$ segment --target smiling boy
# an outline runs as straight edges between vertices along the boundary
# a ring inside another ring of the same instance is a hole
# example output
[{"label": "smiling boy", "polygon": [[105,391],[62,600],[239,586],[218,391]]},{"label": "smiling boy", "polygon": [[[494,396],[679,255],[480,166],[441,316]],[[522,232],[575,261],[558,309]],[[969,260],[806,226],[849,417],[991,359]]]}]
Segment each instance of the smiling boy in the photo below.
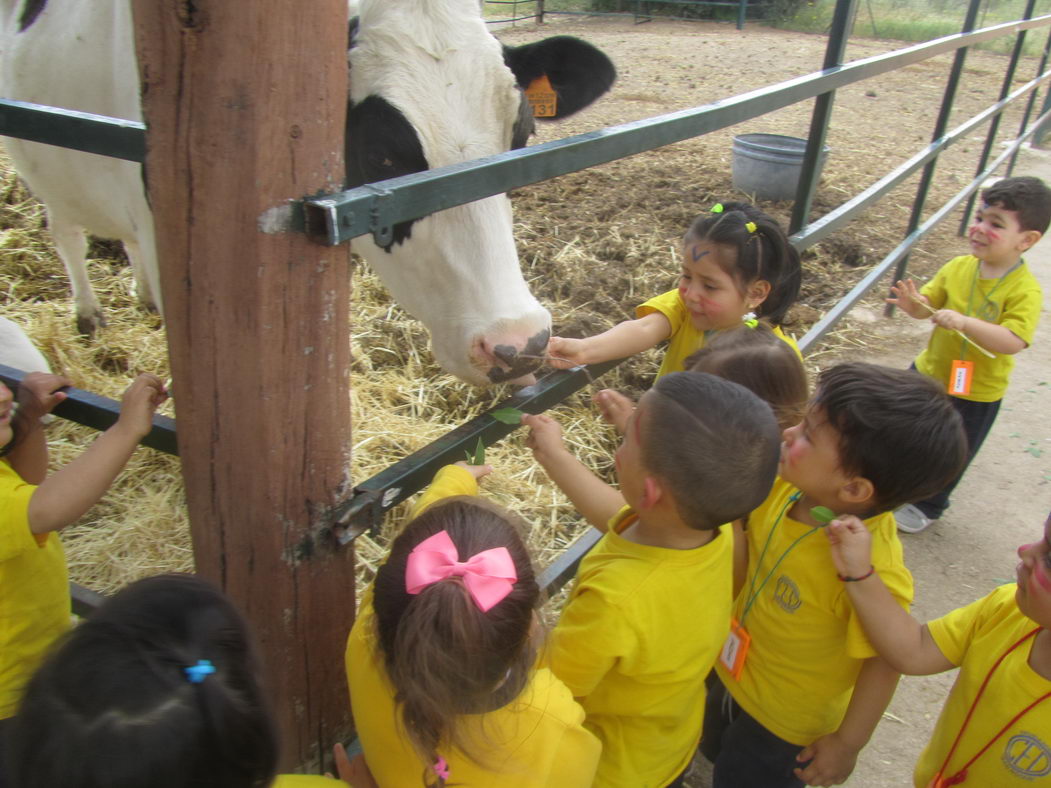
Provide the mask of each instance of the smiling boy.
[{"label": "smiling boy", "polygon": [[[900,281],[890,289],[894,296],[886,300],[915,319],[930,318],[935,325],[927,347],[914,362],[916,369],[944,384],[963,420],[968,439],[968,465],[989,432],[999,410],[1014,363],[1014,355],[1028,347],[1034,336],[1042,303],[1041,287],[1020,256],[1038,241],[1051,223],[1051,190],[1037,177],[1017,177],[1000,180],[981,194],[982,203],[968,232],[971,253],[949,261],[920,291],[911,280]],[[950,495],[967,466],[936,494],[904,505],[895,513],[899,530],[916,534],[941,517],[948,507]]]},{"label": "smiling boy", "polygon": [[[1008,787],[1046,783],[1051,770],[1051,562],[1051,516],[1045,521],[1041,540],[1018,548],[1017,583],[1000,586],[978,601],[922,625],[897,605],[876,576],[848,585],[851,599],[864,627],[879,653],[900,672],[913,675],[928,675],[961,668],[931,737],[915,768],[915,788],[954,786],[964,776],[967,785]],[[861,573],[870,565],[868,532],[856,518],[845,517],[830,524],[827,532],[835,565],[842,574]]]},{"label": "smiling boy", "polygon": [[957,415],[947,397],[934,382],[917,372],[851,362],[823,371],[802,423],[784,431],[778,478],[765,502],[748,516],[735,576],[741,588],[735,597],[733,625],[708,694],[701,751],[714,763],[713,788],[794,788],[804,785],[834,785],[847,779],[894,692],[899,675],[879,657],[863,633],[845,588],[862,578],[837,575],[813,508],[821,505],[840,515],[857,515],[872,535],[872,566],[901,608],[909,606],[913,583],[904,562],[892,512],[900,503],[936,490],[957,472],[965,457],[965,437]]}]

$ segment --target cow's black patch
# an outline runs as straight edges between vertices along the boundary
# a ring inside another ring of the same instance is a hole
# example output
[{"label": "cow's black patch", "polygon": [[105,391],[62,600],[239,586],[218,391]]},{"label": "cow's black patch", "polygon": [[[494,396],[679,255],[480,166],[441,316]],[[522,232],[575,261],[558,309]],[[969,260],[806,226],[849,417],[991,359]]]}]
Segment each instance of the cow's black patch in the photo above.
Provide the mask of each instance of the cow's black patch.
[{"label": "cow's black patch", "polygon": [[348,49],[352,49],[355,45],[355,36],[359,26],[359,16],[355,16],[350,18],[348,25],[348,34],[347,45]]},{"label": "cow's black patch", "polygon": [[31,26],[46,6],[48,0],[26,0],[21,13],[19,21],[19,32],[23,32]]},{"label": "cow's black patch", "polygon": [[546,74],[558,97],[556,115],[546,120],[558,119],[572,114],[589,105],[608,90],[616,79],[616,70],[611,60],[600,50],[588,43],[571,36],[555,36],[534,43],[512,48],[503,46],[504,62],[514,73],[518,86],[525,90],[537,77]]},{"label": "cow's black patch", "polygon": [[[419,138],[414,128],[402,113],[383,98],[376,95],[370,95],[356,104],[348,104],[345,157],[348,189],[426,170],[428,166]],[[404,242],[411,234],[412,220],[394,225],[391,245],[383,247],[389,252],[392,244]]]}]

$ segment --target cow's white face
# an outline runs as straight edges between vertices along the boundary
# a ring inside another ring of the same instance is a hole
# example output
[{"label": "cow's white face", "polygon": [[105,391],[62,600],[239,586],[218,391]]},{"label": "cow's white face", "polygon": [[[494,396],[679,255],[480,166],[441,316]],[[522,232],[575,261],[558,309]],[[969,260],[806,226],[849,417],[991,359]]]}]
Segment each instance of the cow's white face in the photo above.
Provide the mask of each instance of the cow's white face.
[{"label": "cow's white face", "polygon": [[[499,153],[524,143],[532,118],[522,119],[521,79],[506,64],[502,46],[487,30],[474,0],[364,0],[350,56],[351,86],[347,152],[348,186],[354,186]],[[510,202],[500,195],[395,226],[393,244],[381,249],[368,238],[355,239],[354,246],[378,272],[397,301],[430,329],[435,357],[447,371],[478,385],[522,378],[538,368],[550,331],[550,316],[530,292],[522,277],[514,244]],[[612,64],[589,46],[609,67],[598,79],[603,84],[587,101],[560,114],[568,114],[604,92],[613,80]],[[530,70],[539,60],[534,51]],[[560,60],[563,71],[573,70]]]}]

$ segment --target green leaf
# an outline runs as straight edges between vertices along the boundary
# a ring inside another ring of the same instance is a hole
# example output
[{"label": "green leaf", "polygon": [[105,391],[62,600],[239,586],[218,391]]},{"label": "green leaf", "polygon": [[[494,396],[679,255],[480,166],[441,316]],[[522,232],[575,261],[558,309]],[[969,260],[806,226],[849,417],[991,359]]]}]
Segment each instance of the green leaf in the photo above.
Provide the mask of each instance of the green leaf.
[{"label": "green leaf", "polygon": [[480,466],[485,464],[485,446],[480,436],[475,448],[473,457],[468,453],[468,464]]},{"label": "green leaf", "polygon": [[815,506],[810,509],[811,516],[820,523],[824,525],[836,519],[836,514],[829,508],[822,506]]},{"label": "green leaf", "polygon": [[515,408],[509,407],[492,411],[489,415],[501,423],[512,425],[517,425],[521,423],[523,412]]},{"label": "green leaf", "polygon": [[1025,450],[1033,456],[1038,458],[1042,456],[1043,450],[1035,447],[1031,447]]}]

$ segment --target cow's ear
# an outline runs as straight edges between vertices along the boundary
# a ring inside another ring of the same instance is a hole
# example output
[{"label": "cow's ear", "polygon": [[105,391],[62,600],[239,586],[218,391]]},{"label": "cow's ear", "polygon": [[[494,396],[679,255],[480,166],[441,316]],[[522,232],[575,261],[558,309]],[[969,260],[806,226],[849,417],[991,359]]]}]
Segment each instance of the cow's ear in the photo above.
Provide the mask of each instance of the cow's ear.
[{"label": "cow's ear", "polygon": [[543,119],[553,120],[568,116],[586,107],[610,89],[616,78],[616,70],[611,60],[600,50],[588,43],[571,36],[556,36],[518,47],[504,47],[504,61],[513,73],[520,88],[526,89],[538,78],[546,75],[557,97],[556,113]]}]

